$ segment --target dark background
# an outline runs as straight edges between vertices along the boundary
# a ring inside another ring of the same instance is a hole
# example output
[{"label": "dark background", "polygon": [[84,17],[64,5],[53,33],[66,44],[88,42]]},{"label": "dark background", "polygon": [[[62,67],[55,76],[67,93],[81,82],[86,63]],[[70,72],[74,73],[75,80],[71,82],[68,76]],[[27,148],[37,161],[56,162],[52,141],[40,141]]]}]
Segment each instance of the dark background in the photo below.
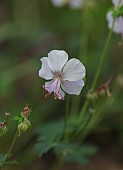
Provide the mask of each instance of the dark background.
[{"label": "dark background", "polygon": [[[65,109],[65,103],[62,101],[56,101],[51,97],[47,99],[42,95],[43,91],[42,87],[44,80],[38,77],[38,72],[41,66],[40,57],[47,56],[48,52],[54,49],[63,49],[68,53],[70,58],[79,58],[84,64],[86,66],[87,74],[86,86],[81,93],[80,108],[81,108],[85,99],[85,94],[91,85],[95,72],[109,32],[108,25],[106,19],[106,13],[112,4],[110,1],[102,0],[97,1],[95,0],[93,6],[86,7],[79,10],[73,10],[66,6],[59,8],[54,7],[50,0],[0,0],[0,120],[3,120],[5,112],[10,112],[12,116],[20,112],[27,103],[32,110],[30,118],[32,126],[30,130],[19,138],[14,149],[14,158],[21,163],[13,167],[4,169],[40,169],[44,170],[48,160],[49,162],[53,160],[49,154],[47,158],[37,158],[37,155],[32,151],[32,147],[35,142],[36,138],[35,132],[37,127],[40,126],[46,122],[62,117]],[[107,111],[104,118],[91,135],[86,140],[100,147],[100,152],[96,155],[94,157],[91,164],[87,166],[89,169],[93,170],[93,167],[101,170],[114,168],[123,169],[122,159],[123,145],[123,90],[123,44],[120,36],[113,33],[113,37],[111,42],[109,51],[106,57],[104,66],[100,77],[99,84],[105,83],[111,76],[113,77],[110,86],[111,91],[113,94],[113,100],[116,100]],[[8,124],[9,133],[5,136],[0,138],[0,153],[5,153],[10,145],[17,124],[10,118]],[[67,169],[79,169],[79,165],[72,166]],[[77,97],[75,96],[71,96],[71,101],[76,101]],[[72,110],[76,109],[76,103],[71,106]]]}]

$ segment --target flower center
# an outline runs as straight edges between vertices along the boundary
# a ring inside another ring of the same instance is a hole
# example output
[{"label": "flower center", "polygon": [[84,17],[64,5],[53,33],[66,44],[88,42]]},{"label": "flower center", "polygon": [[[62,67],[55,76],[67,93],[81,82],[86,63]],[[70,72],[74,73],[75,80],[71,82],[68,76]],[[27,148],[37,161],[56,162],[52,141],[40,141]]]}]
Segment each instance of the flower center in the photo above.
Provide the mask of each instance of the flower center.
[{"label": "flower center", "polygon": [[55,79],[59,79],[62,80],[62,76],[60,72],[55,72],[54,75]]}]

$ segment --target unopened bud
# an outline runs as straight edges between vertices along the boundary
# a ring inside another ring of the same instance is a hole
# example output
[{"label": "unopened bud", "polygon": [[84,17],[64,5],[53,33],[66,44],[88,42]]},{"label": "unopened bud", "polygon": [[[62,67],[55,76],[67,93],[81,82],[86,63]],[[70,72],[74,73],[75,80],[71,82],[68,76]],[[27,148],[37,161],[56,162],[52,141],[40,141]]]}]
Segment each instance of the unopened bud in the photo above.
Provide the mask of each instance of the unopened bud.
[{"label": "unopened bud", "polygon": [[21,133],[27,131],[31,126],[31,124],[29,120],[25,118],[22,123],[21,123],[18,125],[19,137]]},{"label": "unopened bud", "polygon": [[8,131],[6,126],[5,122],[0,122],[0,136],[4,136],[7,132]]},{"label": "unopened bud", "polygon": [[104,85],[102,85],[98,87],[97,92],[98,96],[101,97],[106,97],[106,89]]},{"label": "unopened bud", "polygon": [[98,97],[96,92],[94,92],[90,90],[90,92],[89,90],[86,96],[87,100],[92,101],[92,102],[96,100],[97,100]]},{"label": "unopened bud", "polygon": [[111,94],[109,90],[109,87],[108,86],[104,84],[104,85],[99,86],[97,90],[97,93],[99,97],[107,97],[105,96],[110,97],[111,95]]},{"label": "unopened bud", "polygon": [[29,118],[27,117],[29,116],[31,112],[31,108],[30,110],[28,106],[25,106],[22,112],[21,111],[21,115],[25,118]]},{"label": "unopened bud", "polygon": [[5,115],[6,117],[10,117],[8,116],[12,115],[8,112],[6,112]]}]

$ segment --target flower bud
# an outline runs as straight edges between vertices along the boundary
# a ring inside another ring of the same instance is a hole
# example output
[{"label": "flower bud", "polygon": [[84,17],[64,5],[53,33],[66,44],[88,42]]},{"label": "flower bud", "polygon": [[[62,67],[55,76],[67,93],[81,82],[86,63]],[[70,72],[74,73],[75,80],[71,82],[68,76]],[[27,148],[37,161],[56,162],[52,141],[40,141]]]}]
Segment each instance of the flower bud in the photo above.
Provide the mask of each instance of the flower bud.
[{"label": "flower bud", "polygon": [[109,90],[109,87],[108,86],[104,84],[104,85],[99,86],[97,90],[97,93],[99,97],[107,97],[105,96],[110,97],[111,95],[111,94]]},{"label": "flower bud", "polygon": [[98,97],[96,92],[94,92],[91,90],[89,91],[88,92],[86,96],[87,100],[91,101],[92,102],[96,100],[97,100]]},{"label": "flower bud", "polygon": [[27,131],[31,126],[31,124],[29,120],[25,118],[22,123],[21,123],[18,125],[19,137],[21,133]]},{"label": "flower bud", "polygon": [[7,129],[5,122],[0,122],[0,136],[2,136],[6,134],[8,130]]},{"label": "flower bud", "polygon": [[97,92],[98,96],[101,97],[106,97],[106,89],[104,85],[102,85],[98,87]]},{"label": "flower bud", "polygon": [[31,108],[30,110],[28,106],[25,106],[22,112],[21,111],[21,115],[25,118],[29,118],[27,117],[29,116],[31,112]]}]

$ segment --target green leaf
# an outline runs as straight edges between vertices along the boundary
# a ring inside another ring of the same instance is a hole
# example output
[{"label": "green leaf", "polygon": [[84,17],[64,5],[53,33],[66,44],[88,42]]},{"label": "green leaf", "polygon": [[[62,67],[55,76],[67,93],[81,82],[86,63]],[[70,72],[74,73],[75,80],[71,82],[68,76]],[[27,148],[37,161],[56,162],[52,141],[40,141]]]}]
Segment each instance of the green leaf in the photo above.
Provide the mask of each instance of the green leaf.
[{"label": "green leaf", "polygon": [[[38,127],[38,130],[37,128],[36,132],[39,136],[37,140],[37,143],[34,145],[33,150],[40,156],[41,156],[45,153],[57,146],[57,145],[62,147],[62,145],[58,143],[63,140],[64,123],[64,121],[63,120],[59,120],[57,121],[45,124],[44,126]],[[67,130],[68,131],[68,135],[73,131],[77,129],[79,127],[76,127],[74,123],[72,122],[74,121],[69,120]],[[85,119],[86,119],[88,118],[84,118],[84,120],[81,124],[79,128],[83,126],[84,124]],[[64,145],[63,146],[64,148]]]},{"label": "green leaf", "polygon": [[17,123],[21,123],[23,120],[23,118],[21,114],[17,114],[19,115],[13,117],[12,120],[17,121],[19,122]]},{"label": "green leaf", "polygon": [[51,142],[40,142],[36,144],[33,149],[39,156],[41,156],[46,153],[56,145],[55,143]]},{"label": "green leaf", "polygon": [[63,131],[63,122],[61,121],[56,122],[50,123],[45,125],[40,128],[38,128],[37,132],[39,135],[37,142],[34,146],[33,150],[40,156],[41,156],[45,153],[47,152],[55,146],[57,145],[57,141],[61,138]]},{"label": "green leaf", "polygon": [[54,152],[59,155],[61,152],[64,158],[64,161],[69,163],[72,162],[76,162],[82,164],[87,164],[89,161],[90,156],[94,155],[98,150],[97,147],[87,144],[85,144],[81,146],[81,145],[74,143],[69,143],[63,142],[59,143],[54,149]]},{"label": "green leaf", "polygon": [[[73,149],[73,145],[67,146],[69,145],[67,145],[62,142],[61,142],[63,139],[64,123],[64,121],[62,120],[58,120],[60,121],[57,121],[45,124],[44,126],[38,127],[37,131],[36,131],[39,136],[37,140],[37,143],[34,145],[33,150],[40,156],[44,155],[43,154],[48,152],[49,150],[54,148],[54,146],[57,151],[58,147],[60,150],[65,150],[65,152],[69,152],[69,150],[66,150],[65,147],[70,149],[70,146],[72,146]],[[68,131],[68,136],[69,134],[69,133],[73,132],[77,128],[73,122],[74,121],[69,120],[67,129]],[[80,123],[80,127],[78,128],[82,128],[84,124],[84,121],[88,118],[86,117],[85,117],[83,122]],[[59,143],[60,142],[60,145]],[[74,146],[75,148],[75,145]]]},{"label": "green leaf", "polygon": [[123,16],[123,6],[122,6],[118,9],[117,9],[114,7],[110,8],[109,13],[111,11],[114,18],[116,18],[120,16]]},{"label": "green leaf", "polygon": [[[3,164],[10,164],[8,165],[18,164],[18,162],[14,160],[9,160],[11,161],[7,161]],[[1,167],[4,159],[6,155],[7,154],[0,154],[0,167]],[[9,154],[8,158],[10,158],[11,154]]]}]

